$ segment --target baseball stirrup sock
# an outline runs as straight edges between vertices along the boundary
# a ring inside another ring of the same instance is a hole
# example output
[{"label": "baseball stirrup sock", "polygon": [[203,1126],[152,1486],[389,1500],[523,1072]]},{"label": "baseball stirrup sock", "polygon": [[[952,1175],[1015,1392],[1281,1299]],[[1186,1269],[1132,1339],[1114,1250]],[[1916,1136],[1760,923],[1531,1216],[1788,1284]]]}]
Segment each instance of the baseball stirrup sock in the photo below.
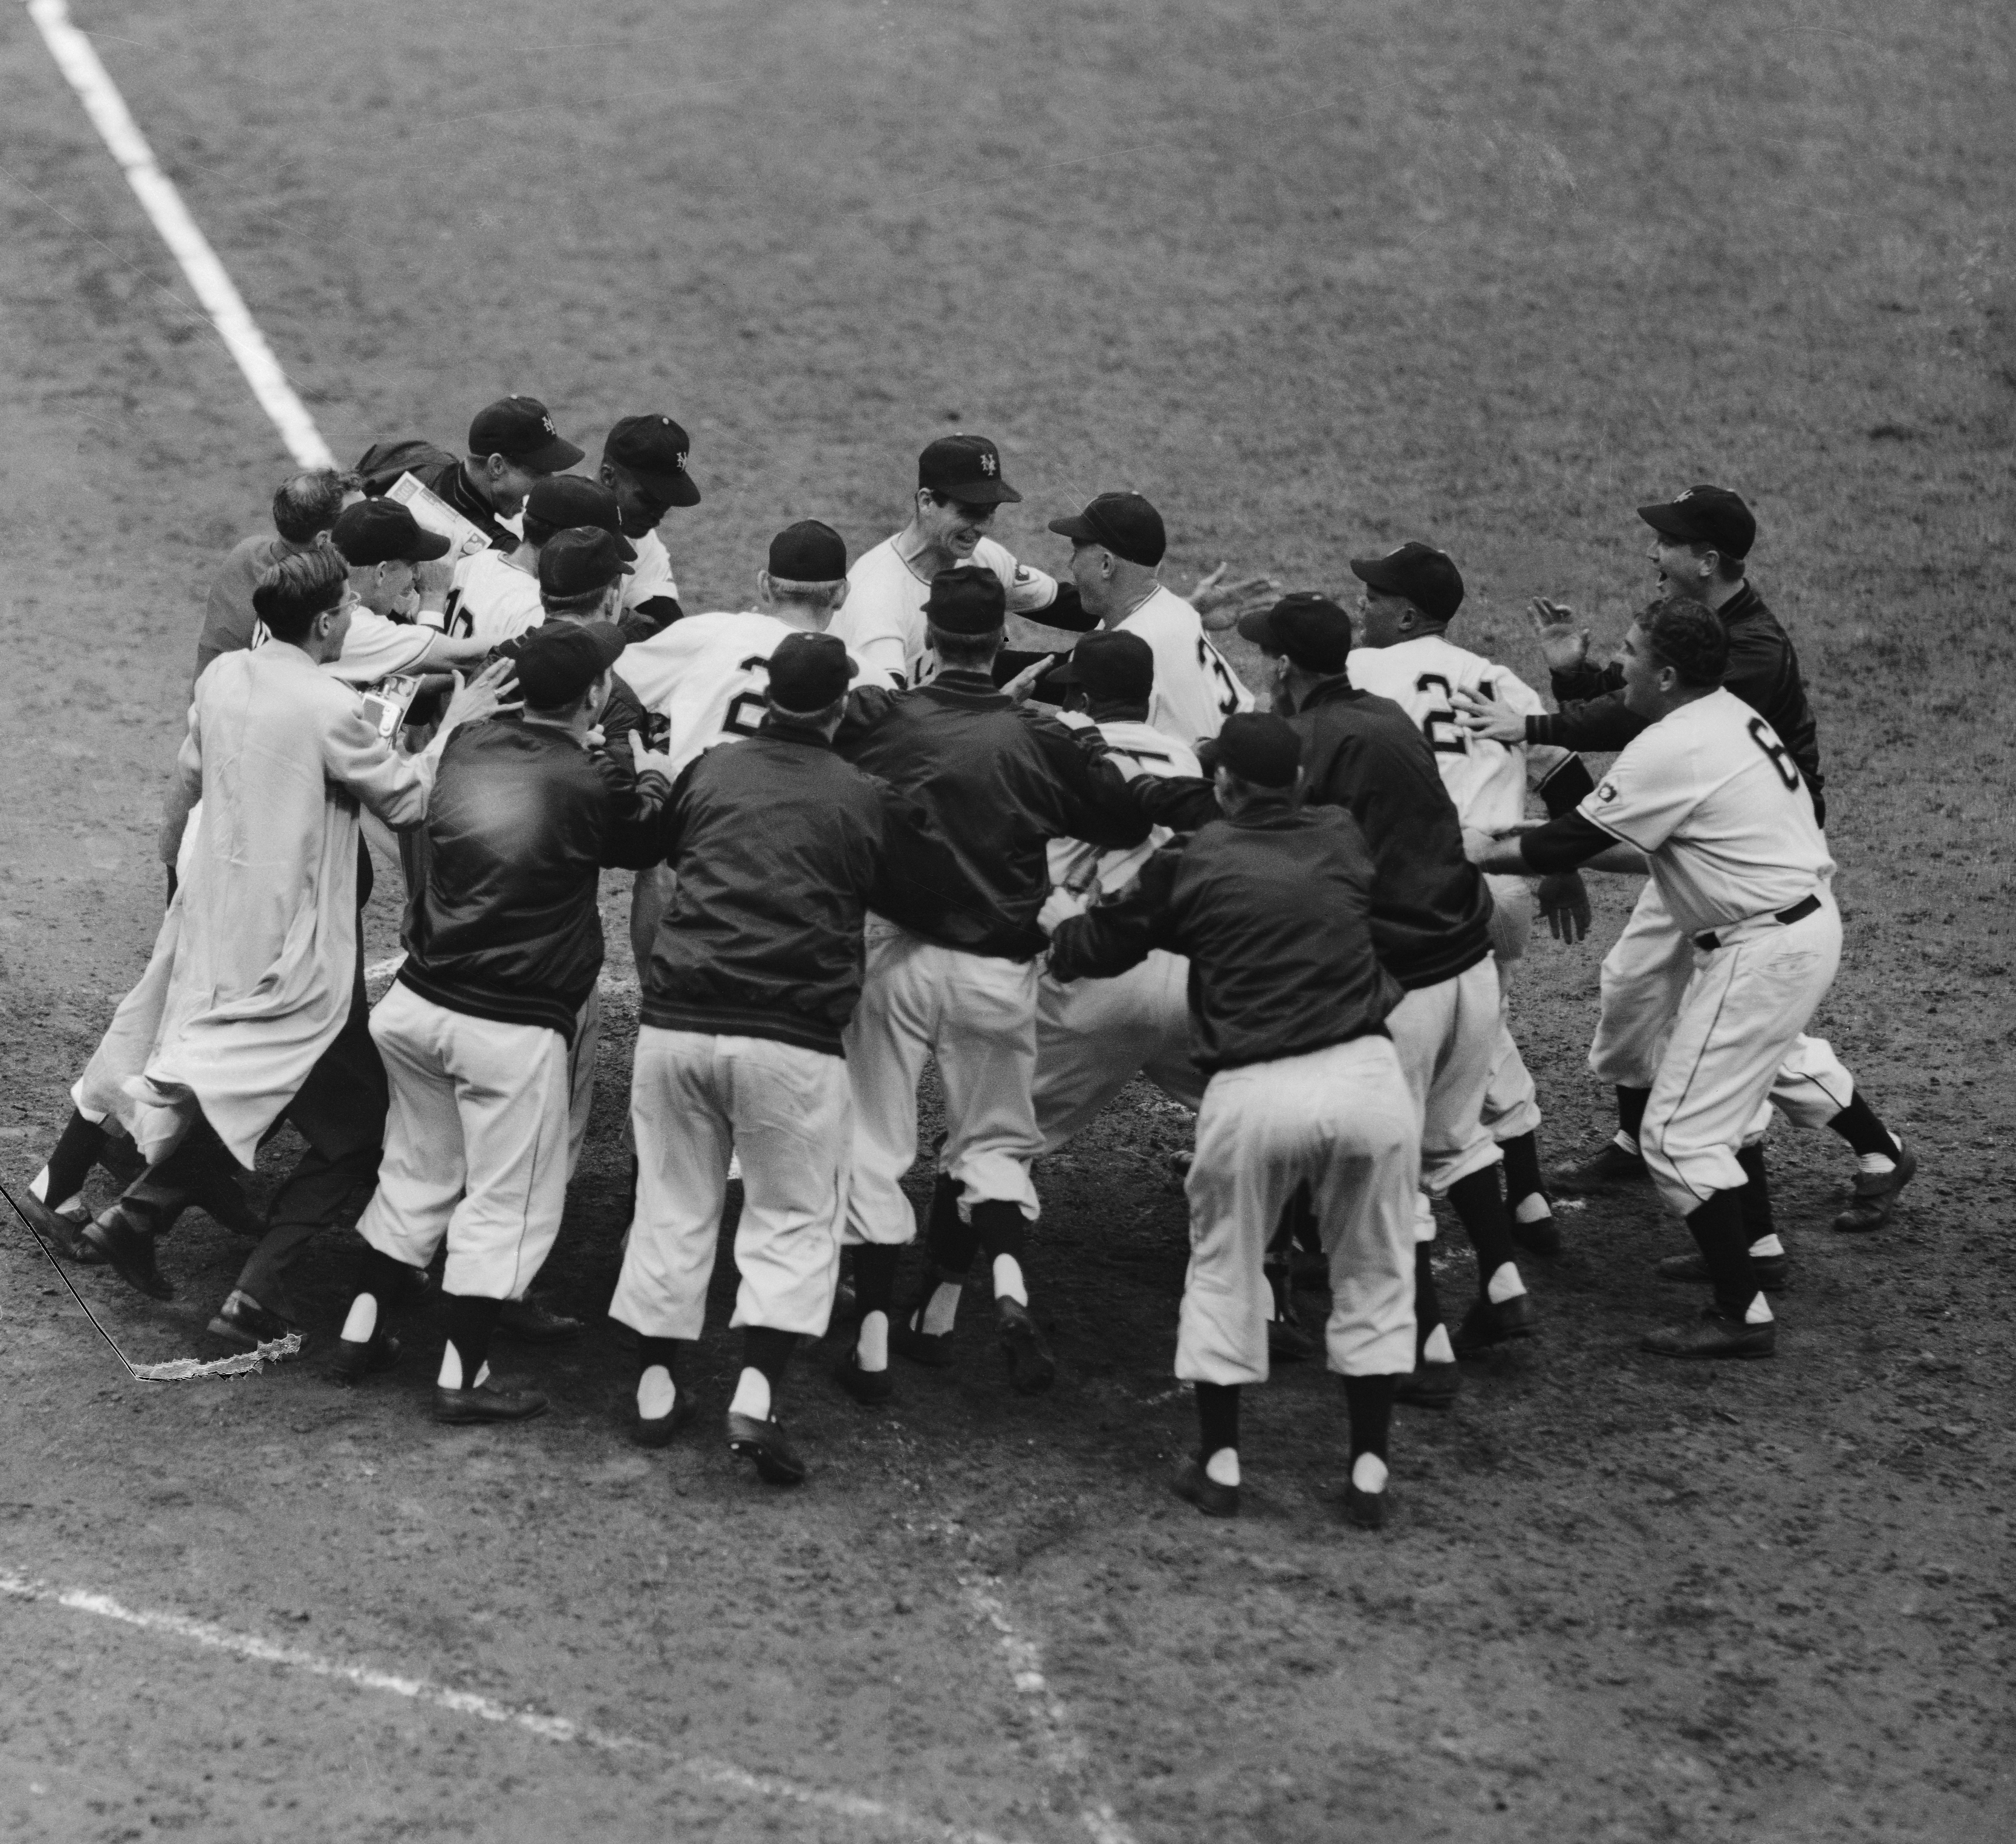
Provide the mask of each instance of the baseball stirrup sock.
[{"label": "baseball stirrup sock", "polygon": [[[1515,1216],[1522,1222],[1535,1221],[1537,1215],[1550,1214],[1545,1208],[1545,1194],[1535,1134],[1529,1132],[1501,1143],[1504,1168],[1505,1194],[1514,1206]],[[1529,1201],[1537,1197],[1541,1201],[1539,1211],[1529,1216],[1528,1210]]]},{"label": "baseball stirrup sock", "polygon": [[772,1385],[781,1381],[798,1340],[796,1333],[768,1327],[751,1326],[744,1328],[743,1360],[745,1367],[759,1370]]},{"label": "baseball stirrup sock", "polygon": [[867,1244],[855,1249],[854,1276],[857,1306],[864,1315],[879,1313],[887,1315],[894,1307],[900,1250],[898,1247]]},{"label": "baseball stirrup sock", "polygon": [[1744,1230],[1752,1255],[1777,1256],[1784,1253],[1783,1245],[1777,1234],[1762,1145],[1759,1144],[1740,1148],[1736,1156],[1747,1180],[1741,1195]]},{"label": "baseball stirrup sock", "polygon": [[959,1184],[948,1174],[941,1173],[935,1183],[929,1209],[926,1231],[927,1252],[933,1265],[947,1276],[962,1280],[970,1269],[981,1242],[977,1226],[961,1218],[959,1209]]},{"label": "baseball stirrup sock", "polygon": [[[1495,1165],[1456,1181],[1449,1189],[1448,1199],[1468,1236],[1476,1255],[1481,1289],[1496,1302],[1525,1291],[1516,1270],[1516,1246],[1512,1237],[1510,1219],[1500,1190],[1499,1169]],[[1509,1290],[1501,1292],[1496,1290],[1507,1284],[1502,1277],[1510,1268]]]},{"label": "baseball stirrup sock", "polygon": [[70,1201],[81,1190],[110,1133],[103,1125],[89,1122],[74,1109],[45,1168],[42,1187],[35,1194],[52,1208]]},{"label": "baseball stirrup sock", "polygon": [[[1392,1376],[1381,1374],[1366,1376],[1345,1375],[1342,1379],[1348,1422],[1349,1453],[1352,1467],[1352,1482],[1365,1491],[1383,1489],[1392,1406]],[[1359,1463],[1366,1456],[1378,1461],[1377,1483],[1360,1477]]]},{"label": "baseball stirrup sock", "polygon": [[1708,1201],[1688,1214],[1686,1219],[1710,1274],[1717,1310],[1730,1317],[1745,1318],[1753,1302],[1760,1298],[1744,1225],[1741,1191],[1724,1189],[1714,1193]]},{"label": "baseball stirrup sock", "polygon": [[971,1229],[980,1246],[991,1258],[1006,1255],[1021,1259],[1026,1244],[1027,1220],[1019,1205],[1010,1201],[987,1200],[975,1202],[970,1208]]},{"label": "baseball stirrup sock", "polygon": [[1636,1153],[1651,1091],[1649,1088],[1633,1088],[1619,1085],[1615,1088],[1620,1136],[1630,1141],[1630,1150]]},{"label": "baseball stirrup sock", "polygon": [[1901,1153],[1901,1144],[1870,1109],[1859,1092],[1848,1105],[1827,1122],[1828,1126],[1849,1143],[1856,1154],[1863,1157],[1881,1158],[1886,1163],[1863,1169],[1880,1171],[1892,1169]]},{"label": "baseball stirrup sock", "polygon": [[1234,1477],[1222,1479],[1211,1475],[1218,1484],[1237,1484],[1236,1451],[1239,1443],[1240,1386],[1199,1382],[1194,1386],[1200,1425],[1201,1455],[1208,1465],[1222,1453],[1232,1451]]},{"label": "baseball stirrup sock", "polygon": [[1453,1347],[1447,1359],[1438,1358],[1427,1349],[1436,1334],[1441,1333],[1443,1344],[1448,1344],[1431,1261],[1432,1244],[1417,1243],[1414,1249],[1415,1313],[1417,1322],[1417,1360],[1453,1361]]},{"label": "baseball stirrup sock", "polygon": [[438,1386],[452,1389],[480,1387],[488,1373],[487,1350],[502,1311],[502,1299],[444,1293],[443,1300],[446,1337]]}]

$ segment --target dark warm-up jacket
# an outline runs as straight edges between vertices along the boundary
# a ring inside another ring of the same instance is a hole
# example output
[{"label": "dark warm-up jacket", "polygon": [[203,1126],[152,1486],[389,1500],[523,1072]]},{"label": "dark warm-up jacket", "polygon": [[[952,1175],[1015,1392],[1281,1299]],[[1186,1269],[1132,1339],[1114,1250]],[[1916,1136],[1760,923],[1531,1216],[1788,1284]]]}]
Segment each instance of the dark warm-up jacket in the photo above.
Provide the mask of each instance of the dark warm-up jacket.
[{"label": "dark warm-up jacket", "polygon": [[1375,954],[1369,912],[1375,872],[1360,829],[1349,814],[1333,807],[1291,809],[1283,805],[1215,821],[1152,855],[1130,896],[1065,922],[1052,940],[1049,972],[1059,980],[1118,975],[1158,948],[1188,956],[1193,1059],[1204,1071],[1298,1055],[1377,1032],[1402,992]]}]

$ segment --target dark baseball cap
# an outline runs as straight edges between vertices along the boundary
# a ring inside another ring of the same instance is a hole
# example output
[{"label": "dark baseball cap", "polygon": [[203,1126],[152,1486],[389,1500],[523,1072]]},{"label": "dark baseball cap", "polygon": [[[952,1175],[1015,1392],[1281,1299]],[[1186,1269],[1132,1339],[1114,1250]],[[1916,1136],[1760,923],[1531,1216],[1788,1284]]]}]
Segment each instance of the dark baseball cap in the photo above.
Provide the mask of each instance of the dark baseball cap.
[{"label": "dark baseball cap", "polygon": [[478,459],[495,453],[531,471],[552,474],[561,473],[582,460],[585,451],[560,437],[544,403],[530,396],[511,396],[491,404],[477,413],[469,430],[469,452]]},{"label": "dark baseball cap", "polygon": [[924,611],[928,623],[953,635],[980,636],[999,632],[1006,625],[1006,594],[999,579],[990,569],[964,564],[940,573],[931,581]]},{"label": "dark baseball cap", "polygon": [[1227,718],[1215,742],[1217,762],[1243,780],[1262,787],[1280,789],[1294,784],[1301,760],[1301,739],[1283,718],[1269,713],[1241,713]]},{"label": "dark baseball cap", "polygon": [[613,622],[548,621],[530,632],[520,643],[515,656],[517,686],[527,706],[552,711],[572,704],[609,668],[626,646],[625,638]]},{"label": "dark baseball cap", "polygon": [[1079,513],[1049,520],[1047,529],[1078,542],[1098,544],[1129,562],[1150,567],[1160,563],[1167,549],[1164,521],[1157,509],[1142,495],[1129,492],[1102,493],[1089,501]]},{"label": "dark baseball cap", "polygon": [[1283,598],[1268,609],[1252,612],[1240,618],[1237,632],[1269,654],[1283,654],[1296,664],[1313,672],[1331,673],[1344,670],[1353,639],[1350,616],[1335,602],[1316,592],[1296,592]]},{"label": "dark baseball cap", "polygon": [[999,451],[988,438],[962,433],[941,438],[927,445],[919,457],[918,485],[964,504],[987,505],[1020,502],[1023,496],[1003,478]]},{"label": "dark baseball cap", "polygon": [[538,562],[538,584],[542,596],[564,599],[585,596],[608,586],[628,572],[628,546],[620,549],[621,539],[600,527],[583,526],[560,531],[541,548]]},{"label": "dark baseball cap", "polygon": [[383,498],[362,499],[347,508],[337,517],[331,532],[332,542],[351,567],[366,567],[395,560],[411,563],[438,560],[452,547],[449,538],[424,530],[404,504]]},{"label": "dark baseball cap", "polygon": [[1731,561],[1745,559],[1756,539],[1756,520],[1745,502],[1732,490],[1705,484],[1690,487],[1671,501],[1640,506],[1639,517],[1662,535],[1686,542],[1707,544]]},{"label": "dark baseball cap", "polygon": [[653,496],[670,506],[688,506],[698,503],[702,495],[686,468],[691,445],[686,430],[670,417],[658,413],[628,416],[617,422],[605,440],[603,459],[634,474]]},{"label": "dark baseball cap", "polygon": [[1420,541],[1410,541],[1380,556],[1351,559],[1349,566],[1354,574],[1373,589],[1407,600],[1431,619],[1445,622],[1455,615],[1464,597],[1464,585],[1456,566],[1447,553]]},{"label": "dark baseball cap", "polygon": [[772,708],[790,713],[808,713],[825,709],[846,693],[855,668],[842,640],[830,633],[793,633],[780,641],[769,660],[768,695]]},{"label": "dark baseball cap", "polygon": [[1065,666],[1054,675],[1053,682],[1082,688],[1093,700],[1103,702],[1146,704],[1152,695],[1154,677],[1154,650],[1139,636],[1123,630],[1101,628],[1087,632],[1078,640]]},{"label": "dark baseball cap", "polygon": [[771,576],[784,581],[807,583],[833,582],[847,576],[848,562],[844,542],[831,527],[815,519],[797,521],[775,535],[770,543],[767,566]]},{"label": "dark baseball cap", "polygon": [[621,531],[620,510],[614,494],[599,483],[578,475],[551,475],[534,483],[525,502],[524,516],[555,532],[583,527],[594,527],[608,533],[616,540],[617,555],[625,562],[634,561],[637,553]]}]

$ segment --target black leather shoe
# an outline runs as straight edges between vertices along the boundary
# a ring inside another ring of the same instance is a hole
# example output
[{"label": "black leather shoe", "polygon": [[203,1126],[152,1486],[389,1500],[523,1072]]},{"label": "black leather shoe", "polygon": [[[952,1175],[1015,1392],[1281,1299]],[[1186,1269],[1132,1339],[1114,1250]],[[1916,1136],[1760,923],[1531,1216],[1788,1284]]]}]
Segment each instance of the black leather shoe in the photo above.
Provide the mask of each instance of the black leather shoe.
[{"label": "black leather shoe", "polygon": [[340,1387],[355,1387],[370,1374],[390,1368],[396,1363],[401,1349],[399,1339],[380,1328],[367,1341],[352,1341],[339,1338],[335,1352],[324,1373],[331,1382]]},{"label": "black leather shoe", "polygon": [[1479,1351],[1513,1340],[1534,1336],[1539,1327],[1539,1316],[1531,1295],[1522,1293],[1499,1303],[1481,1298],[1474,1303],[1453,1333],[1452,1342],[1459,1355]]},{"label": "black leather shoe", "polygon": [[1557,1258],[1561,1253],[1562,1241],[1557,1222],[1550,1212],[1548,1215],[1529,1222],[1522,1222],[1514,1215],[1510,1226],[1514,1242],[1522,1249],[1538,1257],[1548,1259]]},{"label": "black leather shoe", "polygon": [[554,1312],[535,1296],[528,1295],[520,1299],[504,1301],[498,1323],[498,1331],[520,1342],[538,1345],[552,1345],[567,1342],[578,1337],[585,1328],[581,1320]]},{"label": "black leather shoe", "polygon": [[833,1366],[833,1378],[855,1400],[866,1406],[877,1406],[888,1401],[894,1394],[893,1377],[888,1368],[871,1372],[860,1367],[856,1345],[851,1342]]},{"label": "black leather shoe", "polygon": [[1031,1396],[1048,1392],[1056,1379],[1056,1363],[1046,1340],[1025,1305],[1006,1299],[996,1302],[999,1340],[1006,1360],[1011,1386],[1017,1393]]},{"label": "black leather shoe", "polygon": [[1899,1155],[1892,1172],[1883,1174],[1858,1173],[1854,1183],[1853,1198],[1849,1205],[1834,1218],[1831,1227],[1841,1233],[1867,1233],[1881,1228],[1891,1219],[1899,1194],[1915,1175],[1918,1165],[1913,1150],[1899,1141]]},{"label": "black leather shoe", "polygon": [[1445,1411],[1452,1406],[1462,1387],[1460,1368],[1455,1362],[1436,1362],[1422,1360],[1412,1373],[1395,1378],[1391,1392],[1393,1402],[1425,1410]]},{"label": "black leather shoe", "polygon": [[889,1332],[891,1350],[925,1367],[949,1368],[953,1363],[952,1334],[931,1334],[917,1329],[912,1322],[922,1317],[922,1306],[892,1318]]},{"label": "black leather shoe", "polygon": [[[1654,1270],[1661,1280],[1684,1284],[1710,1284],[1712,1279],[1702,1255],[1697,1251],[1660,1259]],[[1789,1290],[1789,1259],[1787,1255],[1760,1256],[1751,1256],[1751,1267],[1760,1290],[1776,1293]]]},{"label": "black leather shoe", "polygon": [[116,1201],[84,1228],[83,1236],[126,1284],[150,1297],[165,1301],[175,1298],[175,1287],[160,1272],[155,1262],[155,1235],[123,1201]]},{"label": "black leather shoe", "polygon": [[672,1408],[665,1415],[646,1417],[636,1409],[633,1392],[631,1415],[631,1436],[635,1444],[653,1449],[669,1445],[679,1432],[692,1422],[697,1414],[697,1404],[686,1388],[676,1386]]},{"label": "black leather shoe", "polygon": [[1353,1525],[1366,1530],[1382,1529],[1386,1521],[1387,1494],[1384,1490],[1376,1493],[1365,1492],[1347,1481],[1341,1499],[1341,1507],[1345,1519]]},{"label": "black leather shoe", "polygon": [[542,1414],[549,1406],[548,1397],[537,1391],[504,1391],[488,1384],[470,1388],[452,1389],[437,1385],[434,1396],[434,1418],[438,1422],[451,1424],[468,1424],[523,1421]]},{"label": "black leather shoe", "polygon": [[801,1485],[806,1477],[806,1466],[791,1446],[774,1414],[764,1421],[730,1411],[727,1417],[727,1441],[731,1453],[754,1460],[759,1476],[768,1483],[782,1486]]},{"label": "black leather shoe", "polygon": [[1193,1454],[1183,1460],[1170,1483],[1175,1494],[1191,1503],[1206,1516],[1223,1518],[1236,1518],[1240,1512],[1240,1488],[1222,1485],[1210,1478],[1201,1459]]},{"label": "black leather shoe", "polygon": [[1643,1337],[1640,1348],[1649,1353],[1676,1358],[1725,1359],[1768,1359],[1775,1356],[1775,1320],[1754,1325],[1710,1307],[1692,1324],[1658,1328]]},{"label": "black leather shoe", "polygon": [[297,1325],[266,1308],[240,1289],[234,1289],[208,1324],[209,1332],[248,1350],[284,1338],[301,1329]]},{"label": "black leather shoe", "polygon": [[1651,1182],[1643,1158],[1625,1151],[1613,1139],[1589,1158],[1576,1165],[1557,1169],[1547,1174],[1546,1183],[1550,1192],[1574,1195],[1596,1194]]},{"label": "black leather shoe", "polygon": [[53,1209],[24,1188],[17,1198],[20,1208],[52,1252],[81,1265],[100,1265],[104,1259],[84,1235],[88,1219],[70,1216]]}]

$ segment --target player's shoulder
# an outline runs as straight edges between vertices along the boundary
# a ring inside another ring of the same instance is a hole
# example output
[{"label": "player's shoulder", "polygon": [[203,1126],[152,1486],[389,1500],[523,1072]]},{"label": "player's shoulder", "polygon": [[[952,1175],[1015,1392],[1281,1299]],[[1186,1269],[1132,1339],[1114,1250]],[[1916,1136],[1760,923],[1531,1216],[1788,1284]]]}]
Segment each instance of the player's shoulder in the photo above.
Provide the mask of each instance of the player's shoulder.
[{"label": "player's shoulder", "polygon": [[848,580],[857,594],[865,589],[877,589],[898,584],[905,578],[915,582],[915,574],[897,551],[895,534],[865,550],[855,560],[848,571]]},{"label": "player's shoulder", "polygon": [[1165,773],[1194,777],[1201,775],[1201,766],[1193,747],[1143,720],[1104,721],[1096,726],[1110,748],[1143,764],[1167,765]]},{"label": "player's shoulder", "polygon": [[977,542],[973,558],[974,564],[992,571],[1003,583],[1005,588],[1013,588],[1017,581],[1020,567],[1014,555],[997,540],[983,536]]},{"label": "player's shoulder", "polygon": [[1192,604],[1163,585],[1143,603],[1116,625],[1119,631],[1130,632],[1151,643],[1158,635],[1189,639],[1202,632],[1201,618]]}]

